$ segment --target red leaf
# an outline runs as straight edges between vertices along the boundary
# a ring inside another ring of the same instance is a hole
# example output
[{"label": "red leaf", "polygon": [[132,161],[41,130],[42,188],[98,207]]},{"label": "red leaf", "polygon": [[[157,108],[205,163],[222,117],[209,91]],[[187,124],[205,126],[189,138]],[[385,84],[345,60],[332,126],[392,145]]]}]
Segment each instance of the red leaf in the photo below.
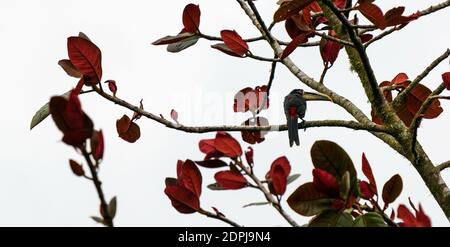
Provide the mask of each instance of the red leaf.
[{"label": "red leaf", "polygon": [[290,55],[300,44],[307,42],[308,39],[307,38],[305,33],[303,33],[294,38],[286,47],[283,52],[280,58],[280,59],[284,59]]},{"label": "red leaf", "polygon": [[270,100],[267,96],[267,91],[268,89],[266,85],[262,86],[257,86],[253,89],[249,87],[242,89],[237,93],[235,94],[233,108],[234,112],[246,112],[250,110],[254,112],[260,109],[268,109]]},{"label": "red leaf", "polygon": [[313,183],[316,189],[321,192],[331,197],[337,197],[339,194],[339,186],[337,182],[336,177],[329,173],[321,169],[315,168],[313,171]]},{"label": "red leaf", "polygon": [[370,3],[360,3],[357,8],[365,17],[375,25],[382,30],[386,28],[386,24],[384,16],[382,11],[377,5]]},{"label": "red leaf", "polygon": [[[425,86],[421,84],[418,84],[411,92],[408,96],[406,103],[409,111],[414,115],[418,112],[420,108],[423,103],[432,92],[430,89]],[[440,102],[438,99],[434,99],[432,103],[428,109],[425,113],[424,118],[431,119],[438,117],[443,111],[442,107],[440,106]]]},{"label": "red leaf", "polygon": [[107,83],[108,83],[108,87],[111,92],[112,92],[114,97],[116,96],[117,88],[116,82],[113,80],[108,80],[104,82]]},{"label": "red leaf", "polygon": [[373,173],[370,165],[364,153],[363,152],[362,159],[362,170],[364,174],[368,179],[371,186],[373,186],[374,190],[373,192],[376,194],[377,194],[377,187],[375,179],[373,175]]},{"label": "red leaf", "polygon": [[178,122],[178,112],[173,109],[172,109],[170,113],[171,118],[176,122]]},{"label": "red leaf", "polygon": [[128,116],[124,115],[122,118],[116,121],[116,128],[119,135],[122,139],[128,142],[133,143],[137,141],[140,137],[140,129],[138,125],[130,120]]},{"label": "red leaf", "polygon": [[[342,47],[339,43],[322,38],[320,42],[320,52],[324,63],[328,63],[333,64],[336,60],[339,54],[339,52]],[[328,35],[335,37],[336,35],[334,31],[330,31]]]},{"label": "red leaf", "polygon": [[103,137],[102,130],[98,131],[96,131],[93,133],[93,137],[91,139],[91,151],[93,156],[96,161],[100,160],[103,158],[104,150],[104,141]]},{"label": "red leaf", "polygon": [[198,5],[190,4],[188,4],[184,9],[182,18],[185,31],[191,33],[197,33],[199,29],[200,21],[200,16],[201,14],[200,9]]},{"label": "red leaf", "polygon": [[346,4],[347,0],[334,0],[334,3],[336,7],[340,9],[344,9]]},{"label": "red leaf", "polygon": [[72,146],[77,147],[84,143],[86,139],[90,138],[92,136],[93,128],[93,124],[89,117],[82,111],[80,102],[79,101],[76,92],[72,91],[70,95],[68,100],[60,96],[52,97],[49,104],[50,112],[54,121],[57,126],[64,134],[63,138],[63,142],[67,144]]},{"label": "red leaf", "polygon": [[450,90],[450,72],[445,72],[447,73],[443,73],[442,76],[443,81],[447,90]]},{"label": "red leaf", "polygon": [[376,194],[372,191],[371,186],[368,182],[364,181],[361,181],[359,185],[360,187],[361,197],[368,200],[372,198],[372,197]]},{"label": "red leaf", "polygon": [[67,59],[63,59],[64,60],[60,60],[58,63],[68,75],[76,78],[80,78],[83,76],[81,72],[73,65],[71,61]]},{"label": "red leaf", "polygon": [[[267,133],[267,131],[242,131],[241,134],[244,141],[250,144],[254,144],[263,142],[265,140],[265,136]],[[263,117],[257,117],[256,120],[252,118],[245,121],[242,125],[247,126],[269,126],[269,123],[267,119]]]},{"label": "red leaf", "polygon": [[292,16],[297,14],[304,8],[311,4],[314,0],[293,0],[295,1],[290,1],[282,4],[276,12],[275,11],[274,17],[274,21],[276,22],[280,22]]},{"label": "red leaf", "polygon": [[406,8],[402,6],[400,7],[396,7],[389,10],[388,10],[384,16],[386,24],[386,26],[394,26],[404,24],[406,24],[412,20],[417,19],[418,18],[402,16],[403,13],[405,9]]},{"label": "red leaf", "polygon": [[232,51],[238,55],[242,57],[243,57],[248,53],[249,49],[248,45],[241,37],[236,31],[226,30],[222,30],[221,33],[221,37],[226,46]]},{"label": "red leaf", "polygon": [[199,143],[199,148],[202,153],[206,154],[204,160],[208,160],[212,158],[218,158],[223,157],[223,153],[220,152],[215,148],[214,143],[215,139],[204,139],[206,140],[201,140]]},{"label": "red leaf", "polygon": [[228,55],[242,58],[243,57],[237,54],[226,46],[224,43],[218,43],[220,44],[211,45],[211,47],[220,51]]},{"label": "red leaf", "polygon": [[203,167],[208,168],[216,168],[225,167],[229,165],[225,162],[219,159],[210,159],[212,160],[199,161],[195,161],[196,164]]},{"label": "red leaf", "polygon": [[402,179],[400,175],[396,174],[388,180],[385,184],[383,188],[382,194],[382,198],[385,203],[385,204],[389,204],[393,202],[397,199],[401,192],[403,188],[403,184]]},{"label": "red leaf", "polygon": [[85,174],[83,167],[75,161],[71,159],[69,161],[70,167],[73,173],[78,176],[84,176]]},{"label": "red leaf", "polygon": [[268,178],[270,182],[269,184],[269,188],[272,194],[277,195],[282,195],[285,193],[287,185],[287,178],[290,174],[291,168],[290,164],[288,160],[285,156],[282,156],[273,161],[271,168],[268,174]]},{"label": "red leaf", "polygon": [[364,34],[360,36],[361,42],[364,43],[368,42],[369,41],[373,38],[373,35],[371,34]]},{"label": "red leaf", "polygon": [[216,173],[214,177],[216,181],[219,186],[225,189],[234,190],[240,189],[246,187],[248,183],[245,177],[241,174],[237,172],[229,171],[223,171]]},{"label": "red leaf", "polygon": [[186,160],[181,166],[181,171],[178,176],[178,181],[179,185],[184,187],[193,193],[198,197],[200,197],[201,193],[202,176],[199,170],[193,161],[189,160]]},{"label": "red leaf", "polygon": [[400,73],[394,77],[391,81],[390,85],[393,86],[405,84],[405,82],[409,81],[409,80],[408,76],[404,73]]},{"label": "red leaf", "polygon": [[254,153],[253,149],[252,147],[248,147],[248,148],[245,152],[245,157],[248,165],[253,165],[254,163],[253,157]]},{"label": "red leaf", "polygon": [[239,142],[226,132],[217,132],[216,137],[214,141],[214,146],[216,150],[222,153],[226,156],[232,158],[236,158],[242,155],[243,153],[240,145]]},{"label": "red leaf", "polygon": [[405,205],[402,204],[398,207],[397,212],[398,218],[399,218],[404,222],[400,224],[403,227],[431,227],[431,221],[428,216],[424,213],[422,208],[419,204],[419,211],[416,212],[416,216],[413,215]]},{"label": "red leaf", "polygon": [[94,85],[100,82],[102,76],[101,57],[101,52],[99,48],[94,44],[90,41],[83,38],[77,37],[69,37],[67,43],[68,52],[69,58],[72,63],[83,75],[85,84],[89,86]]},{"label": "red leaf", "polygon": [[187,214],[197,212],[200,208],[200,202],[198,197],[193,193],[187,189],[181,186],[174,185],[166,186],[166,187],[164,191],[171,201],[174,208],[181,213]]}]

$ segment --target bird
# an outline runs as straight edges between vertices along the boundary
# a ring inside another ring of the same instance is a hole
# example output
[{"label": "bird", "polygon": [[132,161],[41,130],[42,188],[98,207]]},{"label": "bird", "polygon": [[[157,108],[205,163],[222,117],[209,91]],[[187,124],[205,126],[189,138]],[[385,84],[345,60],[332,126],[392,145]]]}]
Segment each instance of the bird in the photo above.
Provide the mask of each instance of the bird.
[{"label": "bird", "polygon": [[298,133],[298,119],[300,118],[303,124],[307,108],[307,101],[332,101],[331,97],[326,95],[322,94],[307,92],[301,89],[293,89],[284,99],[284,111],[286,116],[287,122],[289,141],[290,148],[294,143],[298,146],[300,145]]}]

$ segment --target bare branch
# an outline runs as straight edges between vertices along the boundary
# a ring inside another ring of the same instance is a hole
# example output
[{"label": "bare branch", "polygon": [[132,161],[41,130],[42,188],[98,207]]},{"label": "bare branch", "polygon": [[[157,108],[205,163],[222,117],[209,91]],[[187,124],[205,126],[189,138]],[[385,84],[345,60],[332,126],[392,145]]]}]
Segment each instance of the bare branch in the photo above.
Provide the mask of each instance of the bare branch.
[{"label": "bare branch", "polygon": [[[287,131],[287,125],[285,124],[280,125],[258,126],[246,126],[242,125],[225,126],[227,125],[219,126],[186,126],[172,122],[162,117],[149,112],[124,100],[108,94],[97,87],[93,85],[93,89],[101,96],[110,101],[122,106],[143,116],[166,126],[166,127],[190,133],[203,133],[221,131],[227,131],[231,132],[242,131]],[[307,121],[299,124],[299,128],[303,129],[315,127],[343,127],[356,130],[365,130],[373,132],[389,133],[389,130],[384,126],[373,124],[365,124],[353,121],[337,120],[323,120],[321,121]]]},{"label": "bare branch", "polygon": [[266,199],[283,217],[291,226],[298,227],[299,225],[289,216],[283,209],[278,199],[275,199],[269,191],[264,185],[252,171],[251,169],[244,166],[238,159],[237,165],[255,182],[257,189],[259,189],[264,195]]},{"label": "bare branch", "polygon": [[316,31],[314,33],[319,36],[325,39],[333,41],[345,46],[355,47],[354,46],[351,42],[350,42],[334,37],[327,35],[327,34]]},{"label": "bare branch", "polygon": [[216,219],[224,222],[234,227],[241,227],[243,226],[229,219],[222,214],[213,213],[205,210],[203,209],[201,209],[197,212],[208,217]]},{"label": "bare branch", "polygon": [[448,0],[441,3],[430,7],[424,10],[417,12],[422,16],[424,16],[440,10],[450,6],[450,0]]},{"label": "bare branch", "polygon": [[[108,205],[105,199],[103,191],[101,186],[101,182],[98,177],[96,168],[92,162],[92,161],[88,152],[87,152],[85,147],[81,148],[82,155],[83,155],[87,163],[91,173],[92,179],[93,182],[97,191],[97,193],[101,203],[102,215],[104,219],[105,223],[108,227],[114,227],[113,220],[108,209]],[[98,88],[99,92],[101,89]]]},{"label": "bare branch", "polygon": [[444,53],[433,61],[432,62],[426,69],[413,80],[406,89],[405,89],[393,100],[392,105],[393,108],[396,109],[403,103],[406,98],[406,97],[431,71],[444,60],[448,57],[450,56],[450,49],[447,49]]},{"label": "bare branch", "polygon": [[437,166],[437,169],[440,171],[442,171],[448,168],[450,168],[450,160],[448,161],[447,161]]}]

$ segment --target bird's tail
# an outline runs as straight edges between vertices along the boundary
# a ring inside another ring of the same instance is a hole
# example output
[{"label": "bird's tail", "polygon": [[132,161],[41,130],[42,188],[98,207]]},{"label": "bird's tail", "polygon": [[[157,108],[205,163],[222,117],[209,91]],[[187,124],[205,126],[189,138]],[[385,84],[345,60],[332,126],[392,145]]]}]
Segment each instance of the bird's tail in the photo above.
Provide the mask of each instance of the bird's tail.
[{"label": "bird's tail", "polygon": [[288,128],[288,132],[290,148],[291,146],[292,148],[294,141],[298,147],[300,143],[299,144],[298,127],[298,118],[296,117],[289,117],[287,122]]}]

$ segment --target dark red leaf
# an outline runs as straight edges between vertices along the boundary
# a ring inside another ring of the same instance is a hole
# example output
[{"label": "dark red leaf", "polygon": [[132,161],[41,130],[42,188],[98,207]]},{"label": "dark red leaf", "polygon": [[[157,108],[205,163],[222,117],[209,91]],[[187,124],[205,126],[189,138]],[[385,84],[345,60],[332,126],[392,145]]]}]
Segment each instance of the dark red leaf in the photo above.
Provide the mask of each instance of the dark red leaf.
[{"label": "dark red leaf", "polygon": [[80,78],[83,76],[81,72],[73,65],[71,61],[67,59],[63,59],[64,60],[60,60],[58,63],[68,75],[76,78]]},{"label": "dark red leaf", "polygon": [[214,141],[214,146],[216,150],[222,153],[226,156],[232,158],[236,158],[242,155],[243,153],[240,145],[239,142],[226,132],[217,132],[216,137]]},{"label": "dark red leaf", "polygon": [[334,3],[336,7],[340,9],[344,9],[346,6],[346,4],[347,0],[334,0]]},{"label": "dark red leaf", "polygon": [[103,158],[104,150],[104,142],[102,130],[98,131],[94,131],[93,136],[91,139],[91,151],[93,156],[96,161],[100,160]]},{"label": "dark red leaf", "polygon": [[243,57],[237,54],[226,46],[224,43],[218,43],[220,44],[211,45],[211,47],[220,51],[228,55],[229,55],[242,58]]},{"label": "dark red leaf", "polygon": [[138,125],[130,120],[128,116],[124,115],[122,118],[116,121],[116,128],[119,135],[122,139],[128,142],[133,143],[137,141],[140,137],[140,129]]},{"label": "dark red leaf", "polygon": [[242,57],[243,57],[248,53],[249,49],[248,45],[241,37],[236,31],[226,30],[222,30],[221,33],[221,37],[226,46],[232,51],[238,55]]},{"label": "dark red leaf", "polygon": [[339,185],[335,176],[321,169],[315,168],[312,173],[313,173],[313,183],[316,189],[321,192],[333,198],[338,197],[339,193]]},{"label": "dark red leaf", "polygon": [[274,16],[274,21],[276,22],[280,22],[292,16],[297,14],[304,8],[311,4],[314,0],[295,0],[283,3],[275,13]]},{"label": "dark red leaf", "polygon": [[248,165],[252,165],[254,164],[253,155],[254,157],[254,152],[252,147],[248,147],[248,148],[245,152],[245,157]]},{"label": "dark red leaf", "polygon": [[372,191],[371,186],[368,182],[364,181],[361,181],[359,185],[360,185],[360,187],[361,197],[368,200],[369,199],[370,199],[376,194]]},{"label": "dark red leaf", "polygon": [[362,159],[362,170],[364,174],[368,179],[371,186],[373,186],[374,190],[373,192],[376,194],[377,194],[377,187],[375,179],[370,165],[364,153],[363,152]]},{"label": "dark red leaf", "polygon": [[445,72],[447,73],[443,73],[442,76],[443,81],[447,90],[450,90],[450,72]]},{"label": "dark red leaf", "polygon": [[190,4],[188,4],[184,9],[182,18],[185,31],[190,33],[194,33],[198,32],[200,23],[200,17],[201,13],[200,9],[198,5]]},{"label": "dark red leaf", "polygon": [[83,167],[75,161],[71,159],[69,161],[70,167],[73,173],[77,176],[84,176],[85,174]]},{"label": "dark red leaf", "polygon": [[178,181],[179,185],[184,187],[193,193],[198,197],[200,197],[201,193],[202,176],[199,170],[193,161],[189,160],[186,160],[181,166],[181,172],[178,177]]},{"label": "dark red leaf", "polygon": [[225,167],[229,165],[225,162],[219,159],[211,159],[209,160],[199,161],[195,161],[196,164],[203,167],[208,168],[216,168]]},{"label": "dark red leaf", "polygon": [[79,103],[78,97],[75,91],[72,91],[70,95],[68,100],[61,96],[53,97],[50,100],[49,108],[53,119],[58,128],[64,133],[63,140],[66,144],[76,147],[80,146],[87,139],[92,136],[93,128],[93,124],[89,117],[82,111],[80,101]]},{"label": "dark red leaf", "polygon": [[383,201],[387,204],[389,204],[395,201],[395,200],[400,194],[403,188],[403,184],[402,179],[400,175],[396,174],[384,184],[382,195]]},{"label": "dark red leaf", "polygon": [[253,89],[249,87],[242,89],[235,94],[233,108],[234,112],[246,112],[250,110],[253,112],[260,110],[267,109],[269,106],[269,99],[267,96],[267,91],[268,89],[266,85],[262,86],[257,86]]},{"label": "dark red leaf", "polygon": [[206,140],[201,140],[199,143],[199,148],[202,153],[206,154],[204,160],[208,160],[212,158],[219,158],[224,156],[223,153],[219,152],[215,147],[214,145],[215,139],[204,139]]},{"label": "dark red leaf", "polygon": [[94,85],[100,82],[102,76],[101,57],[101,52],[99,48],[94,44],[90,41],[83,38],[77,37],[69,37],[67,43],[68,52],[69,58],[74,67],[78,69],[83,75],[84,79],[84,83],[89,86]]},{"label": "dark red leaf", "polygon": [[200,202],[198,197],[193,193],[187,189],[181,186],[174,185],[166,186],[166,187],[164,191],[171,201],[174,208],[181,213],[187,214],[197,212],[200,208]]},{"label": "dark red leaf", "polygon": [[[267,133],[267,131],[242,131],[241,134],[244,141],[250,144],[254,144],[263,142],[265,140],[265,136]],[[269,123],[267,119],[263,117],[257,117],[256,120],[252,118],[245,121],[242,125],[247,126],[269,126]]]},{"label": "dark red leaf", "polygon": [[368,42],[369,41],[373,38],[373,35],[371,34],[364,34],[360,36],[361,42],[364,43]]},{"label": "dark red leaf", "polygon": [[[411,92],[408,96],[407,99],[406,103],[409,111],[414,115],[418,112],[423,103],[428,97],[432,92],[430,89],[425,86],[421,84],[418,84]],[[431,104],[427,111],[425,113],[424,118],[431,119],[438,117],[443,111],[442,107],[440,106],[440,102],[438,99],[434,99]]]},{"label": "dark red leaf", "polygon": [[287,57],[301,44],[307,42],[307,37],[305,33],[303,33],[294,38],[286,47],[283,52],[280,58],[281,59],[283,59]]},{"label": "dark red leaf", "polygon": [[386,24],[384,16],[382,11],[377,5],[370,3],[360,3],[357,8],[365,17],[375,25],[382,30],[386,28]]},{"label": "dark red leaf", "polygon": [[402,6],[400,7],[396,7],[389,10],[388,10],[384,16],[386,24],[386,26],[394,26],[398,25],[405,24],[412,20],[410,17],[402,16],[403,13],[405,9],[406,8]]},{"label": "dark red leaf", "polygon": [[229,171],[223,171],[216,173],[214,177],[218,185],[224,189],[235,190],[247,187],[248,183],[245,177],[241,174],[237,172]]},{"label": "dark red leaf", "polygon": [[108,84],[108,87],[111,92],[112,92],[114,97],[116,96],[117,88],[116,82],[113,80],[108,80],[104,82]]},{"label": "dark red leaf", "polygon": [[312,216],[320,213],[326,210],[332,209],[332,206],[334,199],[329,198],[327,195],[322,193],[316,189],[312,182],[310,182],[302,185],[293,192],[288,198],[287,202],[292,209],[296,212],[304,216]]}]

